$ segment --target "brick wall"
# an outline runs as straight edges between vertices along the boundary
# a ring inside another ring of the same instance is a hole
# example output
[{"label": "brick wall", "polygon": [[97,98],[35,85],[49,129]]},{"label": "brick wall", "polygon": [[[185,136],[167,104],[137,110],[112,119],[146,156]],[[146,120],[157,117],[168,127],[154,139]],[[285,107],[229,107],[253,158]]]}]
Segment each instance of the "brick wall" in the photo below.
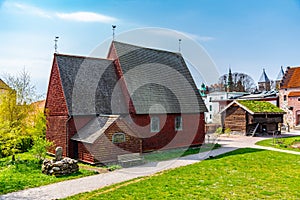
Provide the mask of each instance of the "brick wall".
[{"label": "brick wall", "polygon": [[[279,102],[280,108],[284,110],[286,113],[284,116],[284,124],[289,124],[289,126],[293,128],[295,126],[300,122],[300,117],[298,117],[298,115],[300,116],[300,102],[298,101],[298,97],[288,97],[289,93],[292,92],[299,92],[300,90],[300,88],[289,88],[287,89],[280,89],[279,94]],[[284,96],[286,96],[286,101],[284,101]],[[292,110],[289,108],[293,107],[293,109]]]}]

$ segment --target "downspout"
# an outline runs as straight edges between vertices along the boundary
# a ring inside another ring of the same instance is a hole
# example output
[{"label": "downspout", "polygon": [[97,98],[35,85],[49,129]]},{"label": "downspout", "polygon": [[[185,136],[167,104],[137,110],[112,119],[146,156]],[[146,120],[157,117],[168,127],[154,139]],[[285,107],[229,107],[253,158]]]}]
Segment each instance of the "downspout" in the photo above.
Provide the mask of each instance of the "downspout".
[{"label": "downspout", "polygon": [[69,157],[69,154],[68,141],[69,130],[67,125],[68,125],[69,122],[72,117],[73,116],[68,115],[68,118],[65,125],[66,125],[66,157]]}]

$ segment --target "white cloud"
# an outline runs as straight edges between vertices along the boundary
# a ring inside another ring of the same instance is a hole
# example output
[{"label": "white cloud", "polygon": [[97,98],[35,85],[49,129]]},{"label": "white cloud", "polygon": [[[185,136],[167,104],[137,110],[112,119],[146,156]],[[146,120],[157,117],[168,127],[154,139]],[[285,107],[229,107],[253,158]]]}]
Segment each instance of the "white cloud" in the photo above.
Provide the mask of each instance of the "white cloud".
[{"label": "white cloud", "polygon": [[186,35],[192,39],[204,42],[208,41],[215,40],[215,38],[210,36],[201,36],[194,34],[185,32],[181,32]]},{"label": "white cloud", "polygon": [[38,7],[26,4],[19,3],[13,2],[5,1],[2,8],[11,12],[15,12],[19,13],[32,15],[41,17],[46,18],[57,18],[65,20],[70,20],[80,22],[92,22],[109,23],[113,23],[119,20],[116,19],[116,18],[98,13],[92,12],[81,11],[69,13],[57,13],[45,10]]},{"label": "white cloud", "polygon": [[18,3],[5,1],[3,5],[4,8],[6,9],[10,9],[14,11],[18,11],[20,12],[29,14],[42,17],[45,18],[51,18],[51,14],[42,9],[41,9],[37,7],[25,4]]},{"label": "white cloud", "polygon": [[56,16],[62,19],[75,21],[86,22],[95,22],[108,23],[112,23],[117,21],[117,19],[112,17],[96,13],[92,12],[75,12],[71,13],[57,13]]},{"label": "white cloud", "polygon": [[[154,30],[150,30],[152,33],[163,36],[167,36],[175,38],[185,37],[195,40],[199,41],[200,42],[205,42],[213,40],[215,40],[215,38],[210,36],[201,36],[194,34],[185,32],[175,31],[168,31],[168,29],[158,29],[160,28]],[[184,38],[180,38],[182,39]]]}]

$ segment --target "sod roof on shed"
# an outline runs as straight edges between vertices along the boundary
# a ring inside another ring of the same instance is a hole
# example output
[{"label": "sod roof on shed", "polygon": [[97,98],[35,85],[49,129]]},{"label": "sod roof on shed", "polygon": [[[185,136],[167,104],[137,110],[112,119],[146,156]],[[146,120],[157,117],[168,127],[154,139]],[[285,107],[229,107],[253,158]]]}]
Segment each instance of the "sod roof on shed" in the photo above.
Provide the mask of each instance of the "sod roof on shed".
[{"label": "sod roof on shed", "polygon": [[238,100],[237,102],[247,108],[248,110],[253,112],[254,113],[285,113],[284,111],[273,104],[269,102],[263,101],[244,100]]}]

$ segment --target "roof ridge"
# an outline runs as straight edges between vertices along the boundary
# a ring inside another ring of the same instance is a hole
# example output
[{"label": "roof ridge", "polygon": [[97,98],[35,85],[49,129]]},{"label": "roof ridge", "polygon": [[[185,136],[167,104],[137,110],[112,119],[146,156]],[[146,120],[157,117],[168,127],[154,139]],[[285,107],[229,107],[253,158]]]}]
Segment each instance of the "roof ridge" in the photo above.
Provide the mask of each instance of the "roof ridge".
[{"label": "roof ridge", "polygon": [[54,53],[54,56],[63,56],[67,57],[80,58],[87,59],[102,60],[113,61],[113,60],[105,58],[101,58],[86,56],[76,55],[66,54]]},{"label": "roof ridge", "polygon": [[166,50],[155,48],[146,47],[138,45],[131,44],[123,42],[118,41],[114,41],[111,43],[118,43],[127,45],[138,48],[152,50],[162,52],[170,53],[182,56],[183,55],[179,52],[177,52]]}]

